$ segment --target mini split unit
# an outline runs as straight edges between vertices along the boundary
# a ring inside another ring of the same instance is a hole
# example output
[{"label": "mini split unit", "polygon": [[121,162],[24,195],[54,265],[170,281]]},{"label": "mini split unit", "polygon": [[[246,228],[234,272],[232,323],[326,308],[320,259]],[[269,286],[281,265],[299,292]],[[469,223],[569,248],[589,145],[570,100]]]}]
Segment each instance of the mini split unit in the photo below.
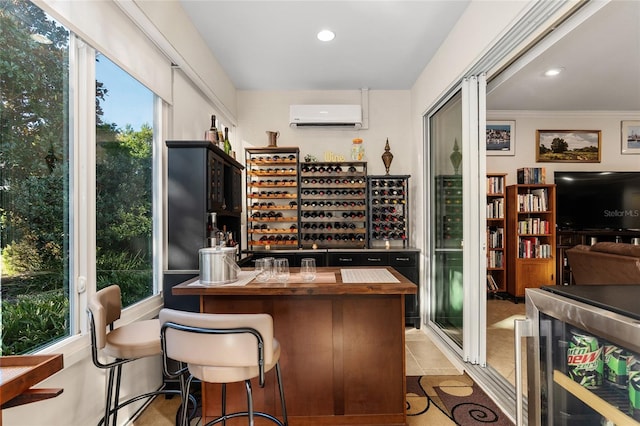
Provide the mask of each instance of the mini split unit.
[{"label": "mini split unit", "polygon": [[352,129],[358,129],[362,127],[362,109],[360,105],[290,105],[290,126],[295,128],[314,127],[322,127]]}]

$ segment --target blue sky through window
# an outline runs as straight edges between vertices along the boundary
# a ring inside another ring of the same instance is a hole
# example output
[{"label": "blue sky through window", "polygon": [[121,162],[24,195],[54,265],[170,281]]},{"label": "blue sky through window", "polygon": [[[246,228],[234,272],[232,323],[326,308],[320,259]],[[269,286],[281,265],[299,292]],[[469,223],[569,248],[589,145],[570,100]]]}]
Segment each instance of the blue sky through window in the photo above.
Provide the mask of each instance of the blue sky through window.
[{"label": "blue sky through window", "polygon": [[102,54],[98,54],[98,59],[96,63],[96,80],[103,83],[108,92],[101,104],[104,112],[103,121],[107,123],[115,123],[119,129],[124,129],[127,124],[131,125],[134,130],[139,130],[144,122],[153,128],[153,93],[143,85]]}]

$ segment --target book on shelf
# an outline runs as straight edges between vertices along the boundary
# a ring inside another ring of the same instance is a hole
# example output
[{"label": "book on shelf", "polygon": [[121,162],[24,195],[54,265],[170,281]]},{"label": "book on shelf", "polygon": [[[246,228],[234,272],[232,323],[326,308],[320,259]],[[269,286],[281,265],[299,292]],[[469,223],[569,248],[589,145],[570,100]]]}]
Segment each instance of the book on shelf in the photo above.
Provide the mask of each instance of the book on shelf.
[{"label": "book on shelf", "polygon": [[528,193],[519,194],[517,195],[518,205],[518,212],[542,212],[547,211],[548,206],[547,189],[545,188],[540,188],[532,190]]},{"label": "book on shelf", "polygon": [[551,258],[551,244],[541,243],[537,237],[521,237],[519,244],[519,252],[517,257],[527,259],[532,259]]},{"label": "book on shelf", "polygon": [[517,180],[518,184],[544,184],[546,180],[546,173],[545,168],[521,168],[517,170]]},{"label": "book on shelf", "polygon": [[487,288],[491,291],[498,291],[499,289],[498,285],[493,276],[489,273],[487,275]]},{"label": "book on shelf", "polygon": [[504,176],[489,176],[487,179],[487,194],[504,194]]},{"label": "book on shelf", "polygon": [[486,215],[487,219],[500,219],[504,218],[504,198],[500,198],[491,201],[487,204]]}]

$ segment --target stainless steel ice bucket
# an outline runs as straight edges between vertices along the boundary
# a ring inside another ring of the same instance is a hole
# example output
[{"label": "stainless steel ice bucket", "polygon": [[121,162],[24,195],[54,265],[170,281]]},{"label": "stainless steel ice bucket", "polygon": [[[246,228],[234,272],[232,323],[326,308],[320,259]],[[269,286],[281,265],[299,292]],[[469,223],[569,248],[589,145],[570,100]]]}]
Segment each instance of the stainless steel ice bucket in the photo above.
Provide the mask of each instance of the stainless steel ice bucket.
[{"label": "stainless steel ice bucket", "polygon": [[223,284],[237,281],[239,268],[234,259],[236,251],[235,247],[213,247],[209,248],[199,249],[200,282],[204,284]]}]

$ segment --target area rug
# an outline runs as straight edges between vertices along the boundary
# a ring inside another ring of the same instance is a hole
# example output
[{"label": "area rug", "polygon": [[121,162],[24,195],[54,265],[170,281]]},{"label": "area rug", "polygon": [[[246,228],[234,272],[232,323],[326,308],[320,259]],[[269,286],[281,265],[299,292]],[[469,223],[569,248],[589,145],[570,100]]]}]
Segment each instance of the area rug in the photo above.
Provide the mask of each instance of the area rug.
[{"label": "area rug", "polygon": [[[433,375],[419,376],[407,376],[407,393],[406,397],[407,411],[407,421],[409,426],[477,426],[481,425],[502,426],[513,426],[512,422],[474,382],[468,375],[453,375],[440,376]],[[174,426],[180,402],[178,398],[167,399],[159,396],[144,411],[141,416],[133,421],[132,426]],[[199,411],[190,425],[200,426]]]},{"label": "area rug", "polygon": [[412,426],[433,425],[443,426],[448,425],[473,426],[485,425],[506,426],[513,426],[513,423],[479,387],[473,380],[466,375],[458,376],[407,376],[407,404],[408,424]]}]

